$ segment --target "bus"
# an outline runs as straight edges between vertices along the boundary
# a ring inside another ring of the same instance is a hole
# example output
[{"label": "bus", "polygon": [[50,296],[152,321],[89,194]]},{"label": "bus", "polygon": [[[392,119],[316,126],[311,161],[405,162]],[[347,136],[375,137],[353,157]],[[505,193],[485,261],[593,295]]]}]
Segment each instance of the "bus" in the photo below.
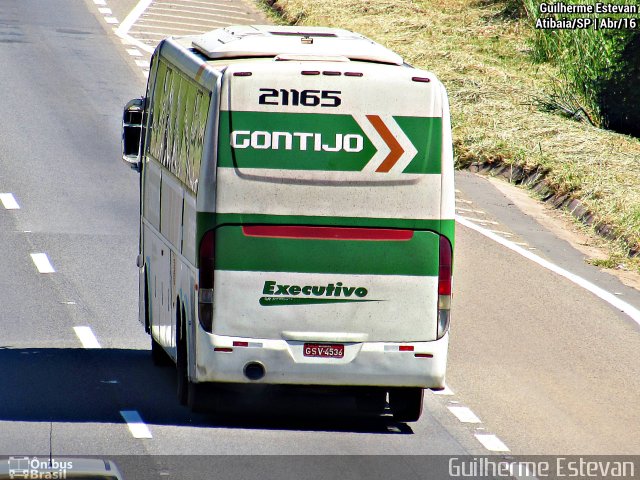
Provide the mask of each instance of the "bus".
[{"label": "bus", "polygon": [[151,355],[157,363],[169,357],[176,366],[178,400],[194,409],[202,408],[205,390],[250,384],[313,386],[358,391],[375,401],[400,421],[417,421],[421,414],[424,388],[444,388],[449,335],[454,237],[454,167],[447,91],[433,73],[408,66],[399,55],[361,35],[344,30],[318,27],[232,26],[197,35],[163,39],[152,56],[146,95],[128,102],[123,113],[123,160],[140,174],[139,319],[151,337]]}]

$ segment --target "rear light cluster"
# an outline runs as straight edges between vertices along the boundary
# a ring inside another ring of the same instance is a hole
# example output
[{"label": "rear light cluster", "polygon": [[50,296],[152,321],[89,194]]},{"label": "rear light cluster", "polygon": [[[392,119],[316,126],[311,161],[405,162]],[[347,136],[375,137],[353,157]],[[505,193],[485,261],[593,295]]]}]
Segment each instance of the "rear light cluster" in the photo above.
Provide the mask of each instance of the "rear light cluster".
[{"label": "rear light cluster", "polygon": [[212,230],[205,234],[200,244],[199,255],[198,303],[199,307],[199,320],[200,324],[204,330],[210,333],[212,332],[213,309],[214,263],[215,241],[215,232]]},{"label": "rear light cluster", "polygon": [[417,353],[413,351],[416,348],[412,345],[385,345],[384,349],[386,353],[387,352],[414,352],[415,358],[433,358],[433,354],[429,353]]},{"label": "rear light cluster", "polygon": [[450,322],[450,316],[452,284],[452,249],[451,244],[445,236],[440,236],[439,251],[438,293],[438,308],[437,331],[437,339],[442,338],[448,330]]}]

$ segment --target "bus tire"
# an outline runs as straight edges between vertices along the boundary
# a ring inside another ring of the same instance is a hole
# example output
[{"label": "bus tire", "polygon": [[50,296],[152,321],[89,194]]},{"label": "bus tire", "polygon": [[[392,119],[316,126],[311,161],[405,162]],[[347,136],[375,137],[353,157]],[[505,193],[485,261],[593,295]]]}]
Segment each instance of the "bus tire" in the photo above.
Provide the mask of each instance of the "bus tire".
[{"label": "bus tire", "polygon": [[176,355],[177,385],[177,397],[180,404],[185,406],[187,403],[189,394],[188,363],[186,340],[186,332],[182,322],[178,320],[178,325],[176,343],[177,350]]},{"label": "bus tire", "polygon": [[411,387],[409,388],[394,388],[389,391],[389,403],[391,411],[395,420],[399,422],[413,422],[418,421],[421,415],[423,407],[423,388]]}]

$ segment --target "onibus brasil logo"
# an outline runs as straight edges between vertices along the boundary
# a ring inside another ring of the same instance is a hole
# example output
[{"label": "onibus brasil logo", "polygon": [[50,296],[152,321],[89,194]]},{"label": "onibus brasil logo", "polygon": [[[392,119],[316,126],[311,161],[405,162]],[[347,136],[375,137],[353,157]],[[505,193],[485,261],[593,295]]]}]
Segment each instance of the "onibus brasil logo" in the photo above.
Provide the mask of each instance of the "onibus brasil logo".
[{"label": "onibus brasil logo", "polygon": [[40,460],[36,457],[31,458],[27,457],[9,457],[8,461],[9,477],[12,479],[66,479],[68,470],[73,470],[73,461],[61,461],[53,458]]},{"label": "onibus brasil logo", "polygon": [[263,289],[263,296],[259,301],[260,305],[265,306],[300,305],[339,303],[370,302],[381,301],[373,299],[367,299],[368,291],[365,287],[344,286],[342,282],[332,283],[320,286],[314,285],[307,285],[301,286],[297,285],[281,284],[275,281],[265,281]]}]

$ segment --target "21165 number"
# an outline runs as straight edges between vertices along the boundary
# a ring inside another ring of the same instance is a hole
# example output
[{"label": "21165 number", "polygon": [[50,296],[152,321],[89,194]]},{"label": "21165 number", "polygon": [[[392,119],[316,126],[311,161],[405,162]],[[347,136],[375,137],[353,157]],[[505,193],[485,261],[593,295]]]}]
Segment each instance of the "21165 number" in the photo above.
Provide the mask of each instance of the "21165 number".
[{"label": "21165 number", "polygon": [[259,104],[266,105],[300,106],[313,107],[319,106],[322,107],[337,107],[341,105],[340,91],[310,90],[304,90],[300,91],[293,89],[288,90],[283,89],[260,88],[260,92],[264,92],[259,97]]}]

